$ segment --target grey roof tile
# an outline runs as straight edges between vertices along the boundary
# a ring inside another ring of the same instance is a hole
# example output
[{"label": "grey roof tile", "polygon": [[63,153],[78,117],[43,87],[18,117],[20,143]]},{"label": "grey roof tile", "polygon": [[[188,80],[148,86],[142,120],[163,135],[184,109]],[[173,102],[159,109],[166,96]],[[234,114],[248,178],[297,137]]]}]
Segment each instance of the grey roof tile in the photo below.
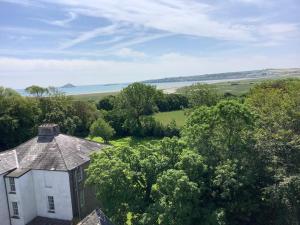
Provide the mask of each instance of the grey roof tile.
[{"label": "grey roof tile", "polygon": [[9,151],[1,152],[0,155],[0,175],[16,168],[17,168],[17,160],[16,151],[12,150],[13,151]]},{"label": "grey roof tile", "polygon": [[[55,136],[38,136],[18,146],[12,150],[0,154],[0,175],[2,171],[6,172],[17,167],[20,169],[29,169],[52,170],[68,171],[73,169],[80,165],[84,164],[90,160],[89,153],[100,150],[107,146],[98,143],[63,134],[59,134]],[[18,162],[14,161],[17,157]]]},{"label": "grey roof tile", "polygon": [[70,221],[55,219],[47,218],[43,217],[37,217],[35,218],[30,222],[26,225],[70,225],[73,223]]},{"label": "grey roof tile", "polygon": [[80,222],[76,225],[113,225],[113,224],[105,215],[100,209],[96,209],[90,214],[86,217]]}]

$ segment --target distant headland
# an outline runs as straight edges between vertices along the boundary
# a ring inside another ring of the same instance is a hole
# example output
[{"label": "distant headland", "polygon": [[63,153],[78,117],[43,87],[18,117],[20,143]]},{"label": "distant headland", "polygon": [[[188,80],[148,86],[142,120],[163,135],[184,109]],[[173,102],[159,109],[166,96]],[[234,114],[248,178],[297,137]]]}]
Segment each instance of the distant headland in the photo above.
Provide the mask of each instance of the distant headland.
[{"label": "distant headland", "polygon": [[60,88],[72,88],[76,87],[76,86],[70,83],[64,85]]}]

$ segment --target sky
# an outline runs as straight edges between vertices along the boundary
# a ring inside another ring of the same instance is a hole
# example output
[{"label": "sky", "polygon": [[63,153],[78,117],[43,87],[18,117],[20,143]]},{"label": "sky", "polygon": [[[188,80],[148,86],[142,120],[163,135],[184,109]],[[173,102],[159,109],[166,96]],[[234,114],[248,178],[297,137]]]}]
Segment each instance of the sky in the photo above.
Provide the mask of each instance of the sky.
[{"label": "sky", "polygon": [[137,81],[175,76],[179,76],[270,68],[281,68],[300,67],[300,0],[83,0],[0,0],[0,86],[15,88],[22,88],[35,84],[43,86],[59,86],[69,83],[76,85],[118,83]]}]

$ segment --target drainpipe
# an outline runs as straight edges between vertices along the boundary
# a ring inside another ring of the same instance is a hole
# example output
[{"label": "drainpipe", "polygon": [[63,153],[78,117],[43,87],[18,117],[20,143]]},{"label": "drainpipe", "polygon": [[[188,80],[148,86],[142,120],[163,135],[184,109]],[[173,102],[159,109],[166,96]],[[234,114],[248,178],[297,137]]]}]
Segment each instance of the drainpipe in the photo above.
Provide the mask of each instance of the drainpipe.
[{"label": "drainpipe", "polygon": [[79,218],[81,221],[81,213],[80,204],[79,191],[79,187],[77,177],[77,167],[74,171],[74,175],[75,179],[76,189],[77,202],[78,212]]},{"label": "drainpipe", "polygon": [[11,219],[10,206],[8,198],[8,195],[6,181],[5,176],[3,176],[5,188],[6,194],[7,205],[8,207],[9,219],[10,225],[12,225]]}]

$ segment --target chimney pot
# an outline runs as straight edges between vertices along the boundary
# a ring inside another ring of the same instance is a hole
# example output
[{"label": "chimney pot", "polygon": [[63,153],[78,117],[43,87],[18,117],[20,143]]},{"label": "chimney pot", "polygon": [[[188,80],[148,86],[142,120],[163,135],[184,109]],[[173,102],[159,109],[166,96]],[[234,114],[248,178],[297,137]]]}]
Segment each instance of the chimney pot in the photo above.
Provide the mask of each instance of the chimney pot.
[{"label": "chimney pot", "polygon": [[38,135],[39,137],[48,136],[55,136],[59,134],[60,132],[59,126],[56,124],[43,124],[38,127]]}]

